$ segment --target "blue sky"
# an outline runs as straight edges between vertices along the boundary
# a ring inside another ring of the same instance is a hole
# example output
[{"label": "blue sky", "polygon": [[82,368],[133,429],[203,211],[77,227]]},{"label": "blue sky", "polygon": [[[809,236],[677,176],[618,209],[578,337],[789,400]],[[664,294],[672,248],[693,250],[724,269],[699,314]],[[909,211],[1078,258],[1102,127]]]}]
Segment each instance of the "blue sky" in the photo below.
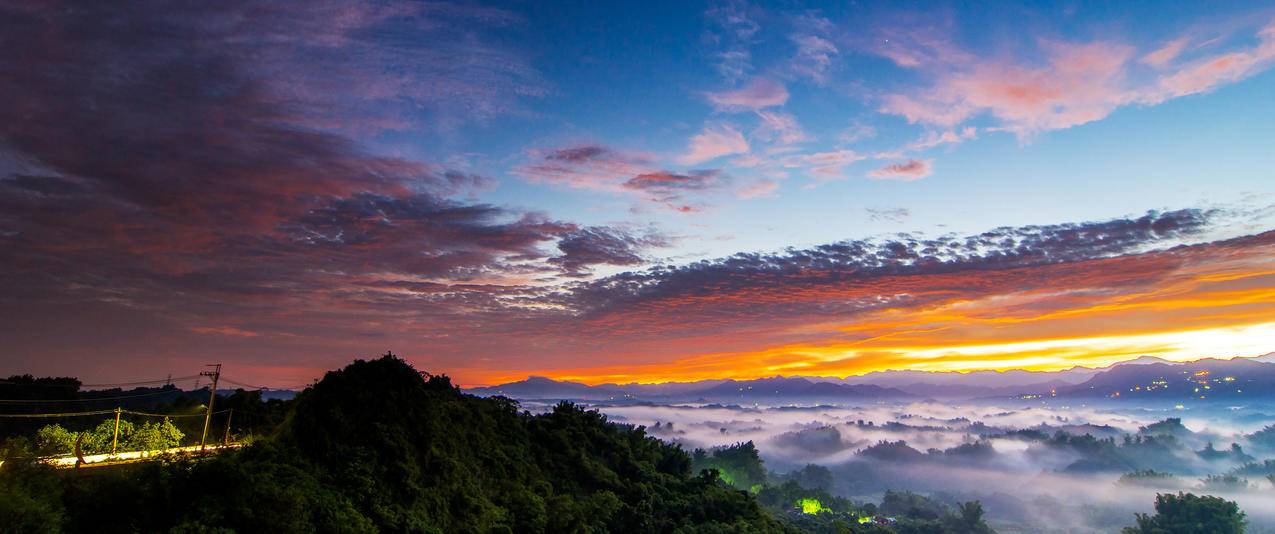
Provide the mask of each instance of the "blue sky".
[{"label": "blue sky", "polygon": [[[434,160],[455,161],[496,179],[499,185],[474,194],[481,200],[548,212],[552,216],[595,224],[623,224],[653,228],[677,238],[670,247],[652,253],[665,261],[718,256],[741,250],[769,250],[905,231],[970,233],[1000,226],[1096,219],[1204,204],[1262,203],[1251,194],[1270,192],[1275,113],[1269,58],[1237,79],[1222,80],[1200,91],[1154,103],[1126,102],[1101,110],[1099,118],[1075,126],[1039,128],[1023,135],[995,130],[1006,125],[983,108],[955,126],[916,123],[882,109],[887,95],[925,89],[947,67],[970,70],[990,64],[1049,69],[1049,45],[1107,43],[1130,48],[1115,89],[1138,90],[1149,85],[1138,58],[1181,38],[1186,48],[1165,71],[1258,45],[1258,34],[1273,12],[1259,3],[1200,4],[1008,4],[826,5],[704,4],[695,10],[680,2],[624,6],[557,4],[503,5],[522,20],[485,34],[501,45],[518,50],[538,77],[540,95],[519,97],[511,114],[428,130],[391,134],[394,145]],[[622,193],[527,181],[516,172],[540,151],[591,144],[648,155],[652,170],[722,169],[735,185],[695,195],[699,212],[675,213]],[[783,104],[758,109],[790,118],[804,139],[787,147],[758,140],[756,111],[724,111],[708,97],[742,88],[759,79],[774,81],[790,95]],[[750,151],[691,164],[677,160],[697,133],[713,125],[728,125],[749,140]],[[770,161],[847,149],[865,157],[826,176],[813,176],[807,167],[768,171],[735,164],[744,155]],[[971,55],[961,64],[907,68],[884,56],[881,46],[892,37],[905,48],[946,47]],[[931,174],[913,181],[871,180],[867,174],[877,167],[911,159],[931,161]],[[814,35],[831,47],[817,78],[804,73],[796,39]],[[894,151],[925,137],[975,128],[968,139],[889,158],[870,158],[873,153]],[[741,199],[738,191],[761,181],[775,188],[765,196]],[[724,53],[746,53],[737,72],[726,72]]]}]

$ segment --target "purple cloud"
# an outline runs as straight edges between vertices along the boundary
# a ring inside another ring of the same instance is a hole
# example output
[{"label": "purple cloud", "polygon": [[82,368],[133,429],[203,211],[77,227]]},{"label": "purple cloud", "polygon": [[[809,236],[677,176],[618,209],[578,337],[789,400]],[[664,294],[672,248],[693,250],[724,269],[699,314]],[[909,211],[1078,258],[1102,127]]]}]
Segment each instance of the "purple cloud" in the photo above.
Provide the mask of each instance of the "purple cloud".
[{"label": "purple cloud", "polygon": [[932,172],[932,160],[923,160],[913,159],[905,162],[892,164],[870,171],[867,175],[872,178],[888,180],[911,181],[917,180],[929,176]]}]

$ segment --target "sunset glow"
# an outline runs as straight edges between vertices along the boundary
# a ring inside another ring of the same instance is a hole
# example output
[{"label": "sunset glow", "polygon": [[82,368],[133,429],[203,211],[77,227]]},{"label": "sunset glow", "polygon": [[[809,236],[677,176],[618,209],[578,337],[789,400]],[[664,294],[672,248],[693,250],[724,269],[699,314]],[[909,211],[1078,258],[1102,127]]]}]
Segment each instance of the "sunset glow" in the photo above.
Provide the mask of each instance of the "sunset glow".
[{"label": "sunset glow", "polygon": [[1140,6],[1007,4],[997,6],[714,2],[692,5],[349,3],[324,1],[309,5],[203,7],[174,3],[123,14],[94,3],[4,5],[0,27],[0,103],[0,372],[77,376],[91,383],[191,374],[216,361],[250,384],[295,389],[356,358],[395,351],[422,371],[448,375],[463,386],[492,385],[537,375],[595,384],[795,375],[841,377],[885,370],[957,371],[1099,367],[1147,355],[1172,360],[1261,356],[1275,350],[1275,11],[1261,5]]}]

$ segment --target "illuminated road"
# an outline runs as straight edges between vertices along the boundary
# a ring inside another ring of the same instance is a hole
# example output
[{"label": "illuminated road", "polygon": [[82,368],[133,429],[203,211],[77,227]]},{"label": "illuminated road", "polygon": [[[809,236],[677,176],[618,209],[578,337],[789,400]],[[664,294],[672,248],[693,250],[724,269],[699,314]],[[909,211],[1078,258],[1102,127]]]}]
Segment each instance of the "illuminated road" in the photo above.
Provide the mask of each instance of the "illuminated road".
[{"label": "illuminated road", "polygon": [[[108,465],[130,463],[149,460],[164,454],[179,455],[192,455],[201,453],[201,447],[197,445],[157,450],[119,452],[115,454],[97,454],[84,456],[84,465]],[[72,455],[39,459],[39,461],[58,468],[75,468],[78,459]],[[207,445],[202,452],[207,453],[215,453],[241,447],[240,442],[224,445]],[[0,460],[0,466],[3,466],[4,461]]]}]

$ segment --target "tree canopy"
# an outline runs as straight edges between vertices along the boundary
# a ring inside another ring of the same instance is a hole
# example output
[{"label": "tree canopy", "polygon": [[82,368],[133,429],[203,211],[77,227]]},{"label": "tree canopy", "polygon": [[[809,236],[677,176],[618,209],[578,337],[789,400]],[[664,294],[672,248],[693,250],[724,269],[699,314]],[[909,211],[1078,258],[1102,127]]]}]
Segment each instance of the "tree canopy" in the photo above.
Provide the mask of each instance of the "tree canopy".
[{"label": "tree canopy", "polygon": [[1189,493],[1180,493],[1175,494],[1157,494],[1154,515],[1138,514],[1136,518],[1136,526],[1125,528],[1123,533],[1130,534],[1242,534],[1246,527],[1245,515],[1234,502],[1213,496],[1199,496]]}]

